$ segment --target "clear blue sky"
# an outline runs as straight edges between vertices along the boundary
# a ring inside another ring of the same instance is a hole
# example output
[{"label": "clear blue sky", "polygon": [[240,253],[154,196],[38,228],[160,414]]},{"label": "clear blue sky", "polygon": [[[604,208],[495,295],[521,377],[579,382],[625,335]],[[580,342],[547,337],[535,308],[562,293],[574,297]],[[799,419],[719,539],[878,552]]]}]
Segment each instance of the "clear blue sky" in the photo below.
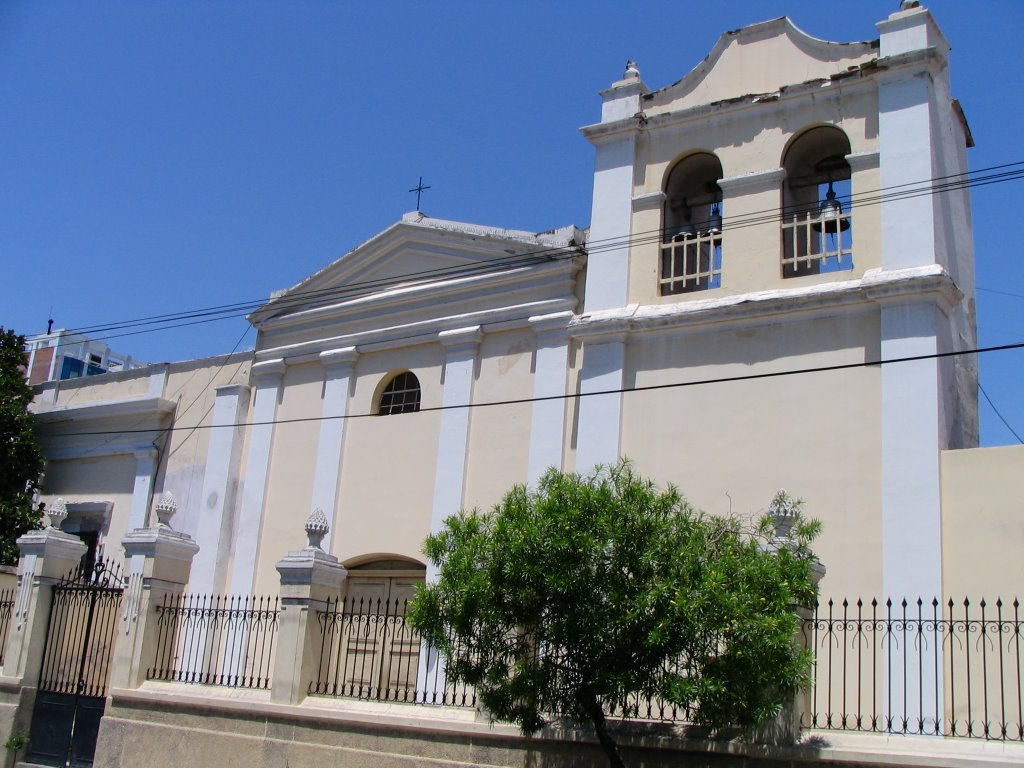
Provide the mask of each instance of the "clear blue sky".
[{"label": "clear blue sky", "polygon": [[[652,90],[671,84],[698,63],[723,31],[786,14],[813,36],[839,41],[875,39],[874,23],[898,8],[897,0],[834,3],[766,0],[757,2],[469,2],[159,1],[3,0],[0,4],[0,324],[28,334],[44,330],[51,306],[57,327],[80,327],[187,309],[264,298],[330,262],[416,206],[409,189],[421,174],[428,185],[422,208],[435,217],[538,231],[572,223],[588,226],[594,151],[576,129],[599,119],[599,91],[621,76],[626,59],[635,58]],[[1023,56],[1015,39],[1024,28],[1022,0],[926,1],[952,43],[952,77],[978,145],[969,153],[972,169],[1024,160],[1019,124],[1024,109]],[[976,188],[974,200],[979,329],[982,346],[1024,341],[1024,259],[1019,242],[1021,181]],[[231,351],[248,325],[238,318],[110,340],[115,348],[153,363]],[[1013,427],[1024,435],[1024,404],[1019,396],[1024,351],[983,356],[982,384]],[[983,443],[1016,442],[982,400]]]}]

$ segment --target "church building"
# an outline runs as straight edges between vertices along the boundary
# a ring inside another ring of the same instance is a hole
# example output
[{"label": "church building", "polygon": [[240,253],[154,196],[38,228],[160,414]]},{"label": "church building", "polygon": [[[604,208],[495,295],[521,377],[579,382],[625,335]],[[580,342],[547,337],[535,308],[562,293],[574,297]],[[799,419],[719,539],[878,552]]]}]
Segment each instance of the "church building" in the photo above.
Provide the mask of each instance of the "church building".
[{"label": "church building", "polygon": [[34,404],[48,461],[42,501],[67,505],[65,527],[115,555],[126,532],[150,523],[155,503],[169,492],[179,511],[171,524],[197,541],[190,593],[275,594],[278,559],[304,544],[303,523],[313,510],[323,510],[331,528],[323,546],[349,570],[348,589],[396,596],[431,576],[420,545],[458,509],[493,506],[513,484],[534,483],[548,467],[584,473],[627,456],[641,475],[678,486],[694,505],[710,513],[757,517],[781,487],[806,502],[806,513],[824,522],[816,550],[826,568],[822,596],[907,598],[1012,593],[1020,583],[1022,454],[1014,449],[978,449],[977,356],[964,353],[977,347],[971,204],[966,188],[933,193],[933,179],[965,177],[972,138],[964,113],[950,92],[948,43],[928,10],[912,6],[881,21],[875,42],[837,43],[813,39],[784,17],[725,33],[705,59],[675,84],[650,88],[634,62],[602,94],[594,123],[581,129],[595,151],[592,220],[537,233],[448,221],[413,212],[293,287],[278,292],[248,318],[258,331],[255,351],[40,384]]}]

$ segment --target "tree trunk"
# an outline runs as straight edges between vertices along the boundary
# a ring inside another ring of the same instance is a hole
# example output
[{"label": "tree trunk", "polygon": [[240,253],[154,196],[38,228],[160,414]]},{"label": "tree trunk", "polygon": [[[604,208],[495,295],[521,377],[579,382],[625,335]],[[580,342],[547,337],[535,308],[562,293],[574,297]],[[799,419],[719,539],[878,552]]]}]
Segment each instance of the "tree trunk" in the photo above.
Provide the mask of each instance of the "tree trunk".
[{"label": "tree trunk", "polygon": [[601,703],[595,696],[588,704],[587,708],[599,742],[607,757],[612,768],[625,768],[625,764],[620,755],[615,742],[608,733],[606,722]]}]

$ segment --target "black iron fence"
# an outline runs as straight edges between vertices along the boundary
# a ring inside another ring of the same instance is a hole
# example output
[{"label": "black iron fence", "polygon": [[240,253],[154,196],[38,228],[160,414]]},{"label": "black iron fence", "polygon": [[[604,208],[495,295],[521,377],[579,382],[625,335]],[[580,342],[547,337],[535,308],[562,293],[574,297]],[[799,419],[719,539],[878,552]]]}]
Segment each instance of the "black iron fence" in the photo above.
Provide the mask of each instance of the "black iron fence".
[{"label": "black iron fence", "polygon": [[[312,694],[368,700],[473,707],[477,704],[476,692],[470,685],[448,682],[444,673],[444,663],[437,650],[422,642],[419,634],[406,620],[407,600],[350,598],[331,602],[327,609],[318,613],[321,635],[317,672],[307,691]],[[617,705],[606,705],[607,716],[615,718],[668,722],[690,722],[690,711],[662,699],[638,694]],[[665,664],[664,674],[686,675],[685,660],[674,660]]]},{"label": "black iron fence", "polygon": [[167,598],[157,609],[158,634],[156,657],[152,667],[147,670],[147,679],[254,689],[269,689],[271,684],[275,641],[279,616],[278,597],[206,595],[181,595]]},{"label": "black iron fence", "polygon": [[477,703],[472,687],[445,682],[443,662],[436,650],[422,645],[419,633],[406,620],[407,599],[351,598],[331,602],[326,610],[318,612],[321,637],[316,678],[309,685],[309,693],[369,700],[437,704],[472,707]]},{"label": "black iron fence", "polygon": [[[828,601],[803,622],[803,641],[814,654],[809,704],[800,721],[804,727],[1024,741],[1024,679],[1021,654],[1024,630],[1019,601],[896,602]],[[316,673],[307,690],[310,694],[389,702],[476,707],[476,693],[471,687],[446,681],[443,661],[406,620],[407,600],[364,598],[334,600],[316,614],[320,631]],[[167,600],[157,611],[159,632],[157,658],[148,673],[150,679],[269,689],[278,616],[277,598],[184,596]],[[609,717],[679,723],[691,722],[691,713],[666,701],[638,695],[607,711]],[[665,674],[686,676],[685,661],[667,664]]]},{"label": "black iron fence", "polygon": [[805,712],[801,724],[815,728],[921,734],[1024,741],[1024,708],[1022,704],[1022,625],[1019,602],[950,601],[944,604],[937,601],[833,602],[818,606],[813,617],[803,622],[804,641],[815,654],[814,677],[809,712]]},{"label": "black iron fence", "polygon": [[0,590],[0,665],[3,664],[4,656],[12,618],[15,599],[15,590],[12,588],[4,590]]}]

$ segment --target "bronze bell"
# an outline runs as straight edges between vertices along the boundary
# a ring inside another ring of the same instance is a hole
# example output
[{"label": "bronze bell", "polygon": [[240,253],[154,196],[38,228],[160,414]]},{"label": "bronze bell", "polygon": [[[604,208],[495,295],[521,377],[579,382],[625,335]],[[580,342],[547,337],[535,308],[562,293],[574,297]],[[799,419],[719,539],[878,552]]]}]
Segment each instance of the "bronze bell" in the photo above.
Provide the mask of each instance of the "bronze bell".
[{"label": "bronze bell", "polygon": [[819,208],[819,216],[812,224],[812,228],[816,231],[834,234],[840,231],[846,231],[851,227],[848,219],[842,217],[843,209],[833,189],[833,183],[830,179],[827,193],[825,199],[821,201]]}]

